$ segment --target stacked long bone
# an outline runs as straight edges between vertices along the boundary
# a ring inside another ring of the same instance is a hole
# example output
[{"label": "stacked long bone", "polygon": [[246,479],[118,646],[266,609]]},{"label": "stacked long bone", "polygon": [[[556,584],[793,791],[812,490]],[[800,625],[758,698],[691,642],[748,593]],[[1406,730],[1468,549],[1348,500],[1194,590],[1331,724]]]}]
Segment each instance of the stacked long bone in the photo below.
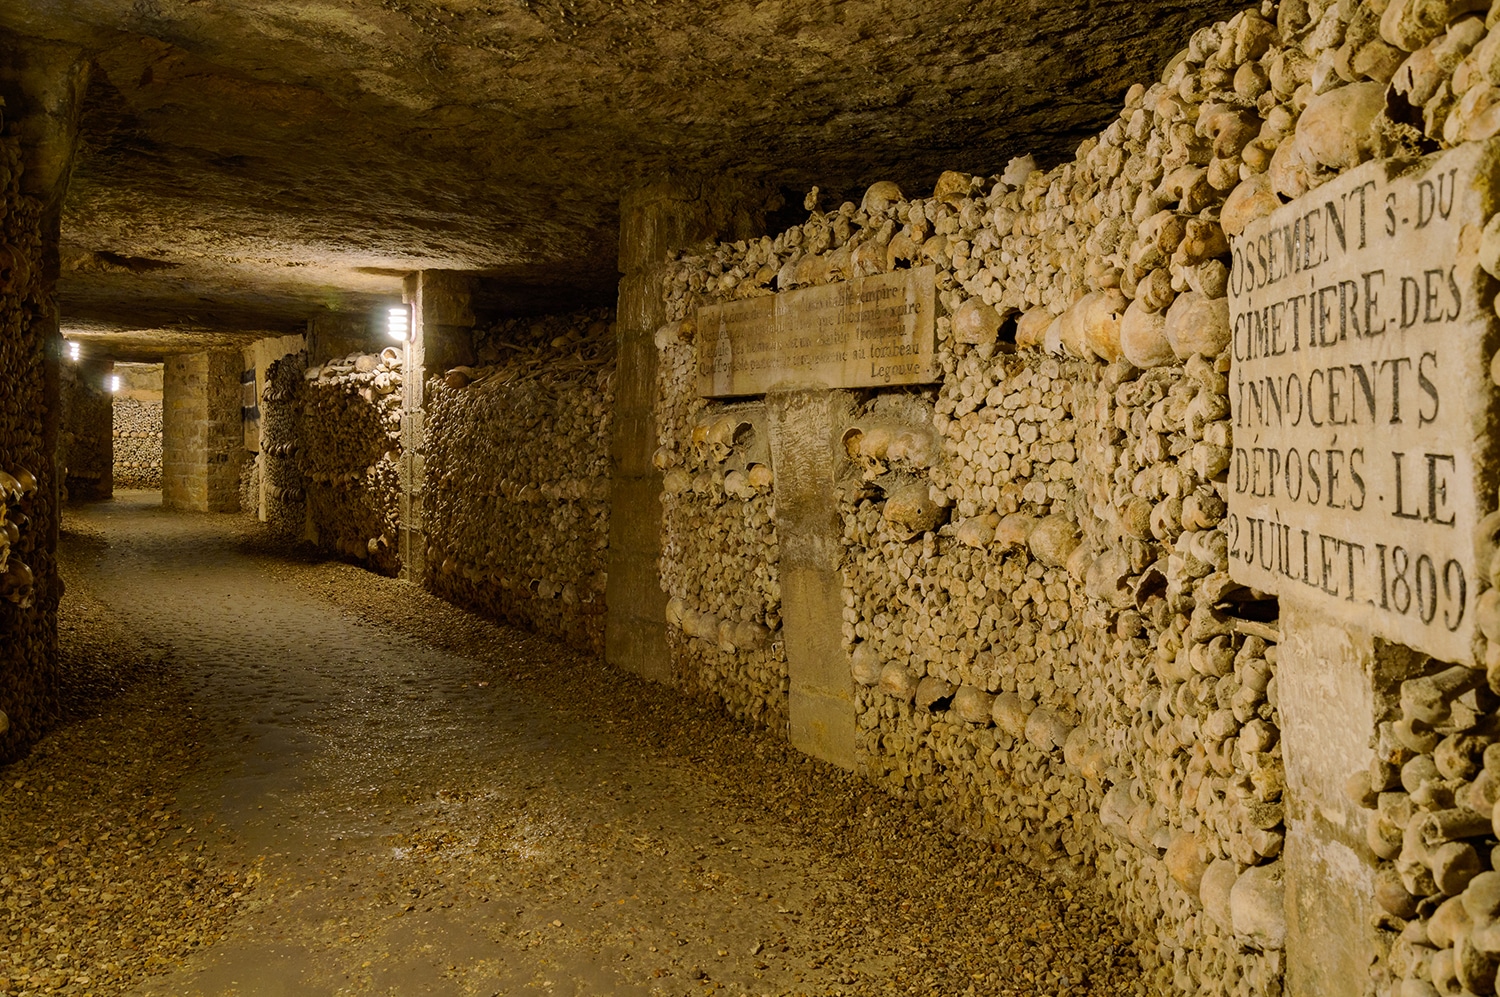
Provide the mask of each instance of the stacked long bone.
[{"label": "stacked long bone", "polygon": [[297,458],[306,486],[309,521],[319,544],[343,556],[356,558],[387,574],[395,574],[399,566],[398,546],[400,489],[399,476],[402,367],[402,352],[392,346],[379,354],[354,354],[305,369],[300,394]]},{"label": "stacked long bone", "polygon": [[549,633],[598,652],[603,651],[610,484],[609,446],[614,396],[614,329],[609,311],[593,310],[564,315],[505,320],[476,334],[477,366],[455,368],[428,382],[427,532],[430,583],[444,598]]},{"label": "stacked long bone", "polygon": [[775,728],[787,722],[788,673],[780,633],[781,596],[774,482],[763,407],[751,403],[716,412],[690,427],[685,447],[663,446],[654,454],[654,463],[663,473],[663,517],[665,540],[661,563],[662,583],[669,597],[666,610],[668,636],[679,683],[689,690],[715,697],[734,715]]},{"label": "stacked long bone", "polygon": [[259,470],[264,501],[265,520],[269,528],[282,536],[294,539],[303,538],[306,528],[307,481],[302,471],[298,455],[301,446],[299,439],[305,354],[297,353],[280,358],[268,366],[262,395]]}]

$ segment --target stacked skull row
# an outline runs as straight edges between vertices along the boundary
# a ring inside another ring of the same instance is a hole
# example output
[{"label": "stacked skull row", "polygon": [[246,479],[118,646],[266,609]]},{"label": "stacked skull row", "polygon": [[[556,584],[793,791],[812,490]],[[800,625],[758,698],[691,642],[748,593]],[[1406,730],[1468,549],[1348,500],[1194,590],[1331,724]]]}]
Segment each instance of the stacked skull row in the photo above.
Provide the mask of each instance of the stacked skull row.
[{"label": "stacked skull row", "polygon": [[13,546],[20,543],[23,533],[29,530],[31,519],[27,511],[35,499],[38,485],[35,475],[23,468],[13,468],[8,471],[0,471],[0,596],[12,603],[24,607],[32,606],[34,591],[34,575],[32,569],[23,561],[12,553]]}]

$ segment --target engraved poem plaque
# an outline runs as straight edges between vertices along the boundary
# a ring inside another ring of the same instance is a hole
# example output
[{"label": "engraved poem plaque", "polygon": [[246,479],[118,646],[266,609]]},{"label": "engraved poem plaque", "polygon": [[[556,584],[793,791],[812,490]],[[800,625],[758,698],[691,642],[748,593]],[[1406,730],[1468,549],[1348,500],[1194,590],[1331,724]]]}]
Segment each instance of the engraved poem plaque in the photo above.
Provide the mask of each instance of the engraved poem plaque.
[{"label": "engraved poem plaque", "polygon": [[1411,163],[1373,162],[1329,182],[1250,225],[1231,244],[1230,304],[1232,329],[1230,388],[1232,435],[1227,530],[1231,578],[1242,584],[1314,605],[1375,634],[1450,661],[1474,662],[1475,605],[1487,563],[1476,554],[1475,527],[1494,504],[1494,388],[1487,373],[1495,345],[1492,282],[1476,264],[1480,230],[1494,209],[1498,147],[1476,144]]},{"label": "engraved poem plaque", "polygon": [[832,389],[930,383],[940,378],[935,359],[934,267],[925,267],[702,307],[697,312],[699,391],[705,398],[761,394],[776,384],[821,384]]}]

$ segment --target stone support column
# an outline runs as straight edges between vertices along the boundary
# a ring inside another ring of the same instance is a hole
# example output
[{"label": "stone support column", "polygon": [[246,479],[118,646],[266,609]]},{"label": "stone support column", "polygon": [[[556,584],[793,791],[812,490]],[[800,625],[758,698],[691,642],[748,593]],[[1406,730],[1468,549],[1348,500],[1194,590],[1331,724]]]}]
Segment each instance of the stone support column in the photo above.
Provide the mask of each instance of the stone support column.
[{"label": "stone support column", "polygon": [[707,195],[699,184],[664,180],[628,193],[621,202],[619,266],[622,274],[617,304],[618,368],[611,445],[611,502],[607,589],[606,661],[648,679],[665,682],[673,677],[664,621],[667,597],[661,586],[658,564],[662,546],[661,474],[651,462],[658,443],[654,412],[658,359],[653,334],[666,320],[662,281],[664,265],[673,252],[715,236],[722,222],[725,199]]},{"label": "stone support column", "polygon": [[170,357],[164,364],[163,403],[163,504],[168,508],[185,511],[231,512],[239,509],[239,475],[246,451],[243,446],[241,368],[241,351],[223,350]]},{"label": "stone support column", "polygon": [[1379,642],[1366,633],[1288,599],[1282,599],[1276,680],[1286,778],[1286,835],[1283,874],[1288,993],[1298,997],[1360,997],[1372,991],[1370,971],[1377,954],[1376,931],[1371,927],[1380,911],[1375,899],[1375,867],[1364,839],[1367,812],[1345,796],[1344,785],[1351,774],[1369,767],[1375,755],[1371,732],[1395,705],[1401,680],[1420,673],[1424,657],[1404,647]]},{"label": "stone support column", "polygon": [[771,391],[766,397],[771,456],[776,482],[776,528],[781,550],[779,565],[782,599],[782,624],[789,675],[789,740],[798,750],[849,770],[855,767],[856,716],[851,664],[843,643],[842,531],[834,491],[840,432],[847,423],[852,405],[850,392],[816,388]]},{"label": "stone support column", "polygon": [[473,362],[472,332],[475,320],[471,305],[470,278],[458,271],[421,271],[407,277],[404,299],[411,309],[412,325],[407,341],[403,371],[400,530],[401,579],[422,585],[426,577],[426,552],[423,500],[425,485],[425,388],[427,379],[452,367]]}]

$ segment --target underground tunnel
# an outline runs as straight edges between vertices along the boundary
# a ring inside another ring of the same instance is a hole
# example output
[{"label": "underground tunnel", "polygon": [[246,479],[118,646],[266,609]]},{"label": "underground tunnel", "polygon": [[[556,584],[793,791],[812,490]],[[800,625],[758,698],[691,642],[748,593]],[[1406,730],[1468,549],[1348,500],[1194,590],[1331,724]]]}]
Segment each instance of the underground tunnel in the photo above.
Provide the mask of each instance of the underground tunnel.
[{"label": "underground tunnel", "polygon": [[675,0],[12,1],[0,20],[0,995],[1144,995],[1462,997],[1497,993],[1500,933],[1500,7],[1467,0],[1266,0],[1262,3],[685,3]]}]

